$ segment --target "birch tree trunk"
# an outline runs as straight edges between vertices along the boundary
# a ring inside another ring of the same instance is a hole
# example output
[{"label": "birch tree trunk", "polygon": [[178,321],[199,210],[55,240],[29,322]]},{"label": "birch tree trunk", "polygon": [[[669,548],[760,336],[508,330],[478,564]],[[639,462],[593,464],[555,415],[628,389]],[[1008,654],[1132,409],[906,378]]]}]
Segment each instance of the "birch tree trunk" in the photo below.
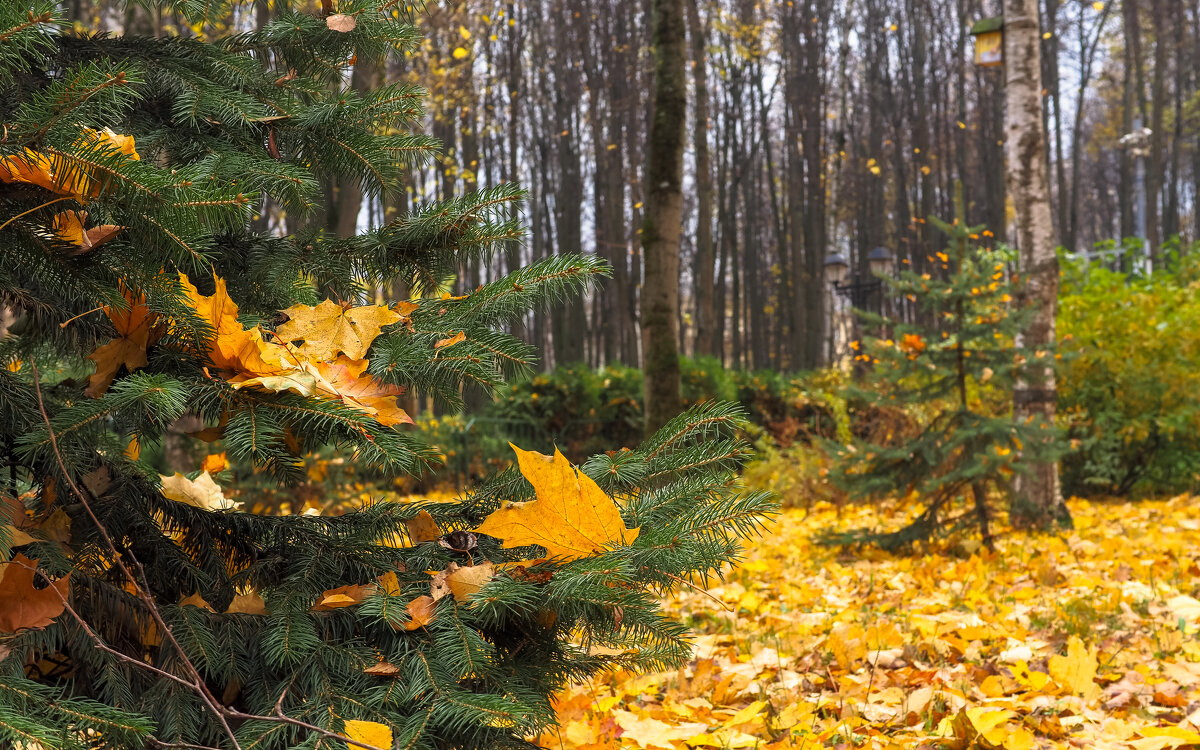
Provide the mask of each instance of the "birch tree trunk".
[{"label": "birch tree trunk", "polygon": [[680,372],[678,355],[679,247],[682,228],[682,175],[686,102],[684,11],[683,0],[655,0],[653,16],[654,82],[654,108],[650,131],[646,184],[647,196],[642,238],[644,253],[644,284],[642,292],[642,335],[645,370],[645,432],[650,435],[680,411]]},{"label": "birch tree trunk", "polygon": [[[1040,66],[1040,35],[1037,0],[1005,0],[1004,54],[1006,78],[1006,154],[1008,191],[1015,207],[1015,231],[1012,237],[1020,252],[1020,269],[1024,282],[1019,304],[1030,305],[1036,310],[1018,345],[1036,349],[1053,347],[1055,339],[1055,320],[1058,283],[1058,267],[1050,206],[1046,161],[1046,140],[1043,126]],[[1061,495],[1056,462],[1030,465],[1028,474],[1015,478],[1011,519],[1015,527],[1046,528],[1071,521]],[[1042,418],[1053,424],[1056,410],[1056,390],[1053,369],[1033,370],[1014,386],[1014,420]]]}]

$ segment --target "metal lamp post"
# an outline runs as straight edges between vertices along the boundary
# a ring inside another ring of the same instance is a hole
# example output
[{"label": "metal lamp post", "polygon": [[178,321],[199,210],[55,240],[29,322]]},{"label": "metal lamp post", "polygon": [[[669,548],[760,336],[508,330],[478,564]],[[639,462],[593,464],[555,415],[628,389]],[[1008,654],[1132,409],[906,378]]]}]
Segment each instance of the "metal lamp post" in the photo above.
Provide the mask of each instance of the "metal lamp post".
[{"label": "metal lamp post", "polygon": [[[879,277],[892,272],[894,257],[886,247],[877,247],[869,253],[867,258],[869,273],[850,275],[850,266],[845,256],[835,253],[826,256],[824,263],[826,276],[830,282],[832,292],[848,300],[853,308],[882,314],[883,282]],[[850,338],[856,341],[861,338],[858,317],[852,314]],[[854,368],[855,373],[861,374],[862,363],[856,360]],[[835,339],[831,338],[831,347]]]},{"label": "metal lamp post", "polygon": [[[868,259],[869,274],[856,274],[851,277],[849,273],[849,264],[844,256],[839,253],[827,255],[824,264],[826,275],[832,285],[833,291],[849,301],[852,307],[865,311],[874,298],[882,302],[883,283],[879,276],[889,273],[892,269],[894,257],[886,247],[878,247],[869,252]],[[881,312],[877,308],[873,312]]]}]

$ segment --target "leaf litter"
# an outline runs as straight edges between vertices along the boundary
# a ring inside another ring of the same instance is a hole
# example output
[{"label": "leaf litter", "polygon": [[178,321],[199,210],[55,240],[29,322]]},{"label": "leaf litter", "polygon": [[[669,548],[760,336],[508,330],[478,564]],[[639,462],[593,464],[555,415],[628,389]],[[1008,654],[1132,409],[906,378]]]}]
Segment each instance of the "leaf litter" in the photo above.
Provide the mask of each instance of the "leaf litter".
[{"label": "leaf litter", "polygon": [[684,588],[669,599],[670,609],[697,629],[693,659],[679,670],[640,675],[619,671],[563,690],[555,700],[561,727],[535,739],[541,747],[574,750],[614,748],[918,748],[1031,750],[1035,748],[1161,749],[1200,746],[1200,554],[1194,541],[1200,528],[1200,497],[1136,503],[1070,501],[1076,529],[1052,536],[1002,535],[993,554],[966,542],[944,552],[904,557],[869,549],[850,551],[818,546],[812,541],[817,532],[834,526],[853,527],[878,521],[878,508],[819,506],[785,511],[764,537],[747,550],[745,562],[705,591]]}]

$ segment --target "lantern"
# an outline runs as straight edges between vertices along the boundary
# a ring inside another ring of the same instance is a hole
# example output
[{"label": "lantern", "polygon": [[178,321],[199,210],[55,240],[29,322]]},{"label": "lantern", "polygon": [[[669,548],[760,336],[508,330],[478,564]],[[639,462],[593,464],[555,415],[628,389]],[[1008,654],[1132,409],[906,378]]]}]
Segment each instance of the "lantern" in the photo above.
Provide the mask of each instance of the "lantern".
[{"label": "lantern", "polygon": [[998,66],[1003,64],[1003,30],[1004,22],[1003,17],[991,17],[977,21],[970,30],[970,34],[975,38],[975,64],[979,66]]}]

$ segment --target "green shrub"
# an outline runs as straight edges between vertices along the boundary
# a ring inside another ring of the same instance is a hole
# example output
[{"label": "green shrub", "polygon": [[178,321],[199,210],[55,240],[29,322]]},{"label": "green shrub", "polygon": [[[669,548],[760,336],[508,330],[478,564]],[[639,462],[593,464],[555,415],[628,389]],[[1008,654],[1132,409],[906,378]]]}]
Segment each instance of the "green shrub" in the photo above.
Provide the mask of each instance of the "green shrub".
[{"label": "green shrub", "polygon": [[1065,360],[1059,385],[1059,415],[1068,428],[1074,450],[1063,461],[1063,491],[1073,494],[1149,494],[1183,491],[1193,486],[1200,471],[1200,332],[1200,259],[1193,255],[1174,260],[1169,268],[1145,277],[1076,264],[1066,266],[1058,323]]}]

